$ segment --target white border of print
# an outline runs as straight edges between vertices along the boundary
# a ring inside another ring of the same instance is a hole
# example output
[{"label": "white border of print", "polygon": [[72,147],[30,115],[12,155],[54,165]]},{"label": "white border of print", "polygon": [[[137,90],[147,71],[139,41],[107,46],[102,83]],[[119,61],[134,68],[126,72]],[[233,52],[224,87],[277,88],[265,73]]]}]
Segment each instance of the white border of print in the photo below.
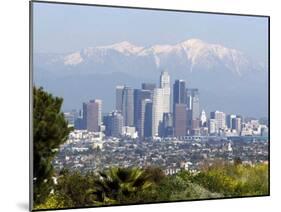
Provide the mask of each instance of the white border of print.
[{"label": "white border of print", "polygon": [[[1,2],[0,15],[1,36],[0,43],[1,48],[0,55],[1,60],[0,65],[1,80],[0,84],[1,100],[0,109],[1,113],[0,126],[1,138],[0,149],[1,173],[0,178],[1,188],[0,195],[1,202],[0,207],[0,211],[11,211],[15,212],[28,210],[28,182],[29,174],[28,169],[29,159],[28,155],[29,149],[28,145],[29,141],[29,77],[28,73],[29,57],[29,46],[28,42],[29,24],[29,2],[26,0],[19,0],[15,1],[5,1]],[[279,91],[281,88],[280,77],[281,73],[279,69],[281,32],[280,25],[281,16],[278,5],[278,1],[270,0],[211,0],[152,0],[66,0],[69,2],[74,2],[96,4],[159,8],[232,13],[267,15],[271,15],[271,105],[271,196],[267,197],[219,200],[174,203],[115,207],[87,209],[75,209],[75,211],[99,211],[108,212],[118,210],[125,212],[149,210],[160,210],[164,212],[173,210],[182,211],[214,211],[218,212],[247,211],[272,211],[279,205],[280,183],[280,163],[281,137],[278,141],[278,126],[280,129],[280,102]]]}]

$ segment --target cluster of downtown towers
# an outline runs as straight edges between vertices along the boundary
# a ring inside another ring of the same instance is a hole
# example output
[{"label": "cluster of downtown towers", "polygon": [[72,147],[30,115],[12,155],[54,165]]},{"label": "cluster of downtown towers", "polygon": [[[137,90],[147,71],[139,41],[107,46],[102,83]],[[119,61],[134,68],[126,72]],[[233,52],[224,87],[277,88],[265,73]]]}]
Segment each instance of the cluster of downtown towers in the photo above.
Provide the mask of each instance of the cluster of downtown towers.
[{"label": "cluster of downtown towers", "polygon": [[[176,137],[190,135],[203,135],[215,133],[218,128],[223,128],[225,124],[225,114],[218,111],[211,113],[211,118],[208,123],[204,110],[200,114],[199,99],[199,90],[195,88],[187,88],[185,80],[175,80],[173,87],[173,93],[171,92],[170,77],[167,71],[162,71],[160,77],[160,84],[158,88],[155,83],[141,83],[141,89],[135,89],[122,85],[116,86],[116,99],[115,110],[108,114],[102,117],[102,100],[95,99],[83,104],[83,115],[75,124],[75,129],[87,129],[88,131],[97,132],[104,131],[107,136],[119,137],[124,135],[124,128],[132,132],[137,132],[138,138],[157,137],[169,137],[174,136]],[[241,119],[238,117],[236,125],[241,125]],[[215,123],[211,123],[212,119]]]}]

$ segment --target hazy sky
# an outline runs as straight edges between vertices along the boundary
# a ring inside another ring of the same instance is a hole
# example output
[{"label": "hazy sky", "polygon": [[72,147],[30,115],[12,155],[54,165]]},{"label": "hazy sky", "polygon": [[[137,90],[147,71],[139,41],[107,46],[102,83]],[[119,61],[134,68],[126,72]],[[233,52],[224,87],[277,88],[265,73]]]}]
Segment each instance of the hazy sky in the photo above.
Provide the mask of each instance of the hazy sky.
[{"label": "hazy sky", "polygon": [[111,44],[125,40],[137,45],[144,46],[148,46],[156,44],[174,44],[192,38],[198,38],[211,43],[218,43],[233,48],[239,49],[251,57],[262,62],[267,62],[268,27],[267,24],[267,18],[223,15],[216,15],[193,13],[128,9],[102,7],[86,6],[40,3],[34,3],[34,48],[35,52],[59,53],[76,51],[85,47]]}]

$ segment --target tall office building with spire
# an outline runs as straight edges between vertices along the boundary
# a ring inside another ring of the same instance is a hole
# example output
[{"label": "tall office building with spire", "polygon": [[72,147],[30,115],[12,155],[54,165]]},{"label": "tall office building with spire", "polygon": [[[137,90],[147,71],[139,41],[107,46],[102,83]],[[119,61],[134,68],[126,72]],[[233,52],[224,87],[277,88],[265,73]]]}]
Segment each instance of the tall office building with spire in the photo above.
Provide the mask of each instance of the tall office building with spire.
[{"label": "tall office building with spire", "polygon": [[163,114],[165,113],[169,113],[170,111],[170,92],[171,94],[170,87],[170,77],[167,71],[162,71],[160,77],[160,84],[159,88],[155,88],[153,92],[152,99],[153,104],[152,107],[152,136],[159,136],[162,134],[161,132],[163,121]]},{"label": "tall office building with spire", "polygon": [[206,127],[207,125],[207,118],[206,113],[203,109],[200,116],[200,124],[202,127]]}]

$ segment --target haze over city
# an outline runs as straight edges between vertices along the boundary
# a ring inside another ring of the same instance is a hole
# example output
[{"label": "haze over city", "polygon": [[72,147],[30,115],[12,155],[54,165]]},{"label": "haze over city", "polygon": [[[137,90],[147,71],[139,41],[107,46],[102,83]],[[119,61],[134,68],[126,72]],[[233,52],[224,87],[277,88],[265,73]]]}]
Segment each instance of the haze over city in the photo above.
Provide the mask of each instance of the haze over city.
[{"label": "haze over city", "polygon": [[[157,82],[161,71],[168,70],[172,81],[179,78],[187,81],[187,87],[196,87],[200,89],[201,105],[208,112],[217,109],[230,113],[239,113],[247,116],[266,117],[268,112],[268,101],[267,39],[267,19],[260,17],[251,17],[201,14],[195,13],[173,13],[165,11],[158,12],[154,11],[127,9],[61,5],[43,4],[39,3],[35,5],[34,18],[34,81],[36,85],[42,86],[49,91],[64,98],[63,110],[80,109],[82,102],[95,98],[102,98],[104,102],[103,112],[109,112],[114,109],[114,92],[112,92],[116,85],[123,84],[136,88],[140,88],[140,82]],[[74,12],[80,16],[73,16]],[[51,12],[52,16],[47,15]]]}]

